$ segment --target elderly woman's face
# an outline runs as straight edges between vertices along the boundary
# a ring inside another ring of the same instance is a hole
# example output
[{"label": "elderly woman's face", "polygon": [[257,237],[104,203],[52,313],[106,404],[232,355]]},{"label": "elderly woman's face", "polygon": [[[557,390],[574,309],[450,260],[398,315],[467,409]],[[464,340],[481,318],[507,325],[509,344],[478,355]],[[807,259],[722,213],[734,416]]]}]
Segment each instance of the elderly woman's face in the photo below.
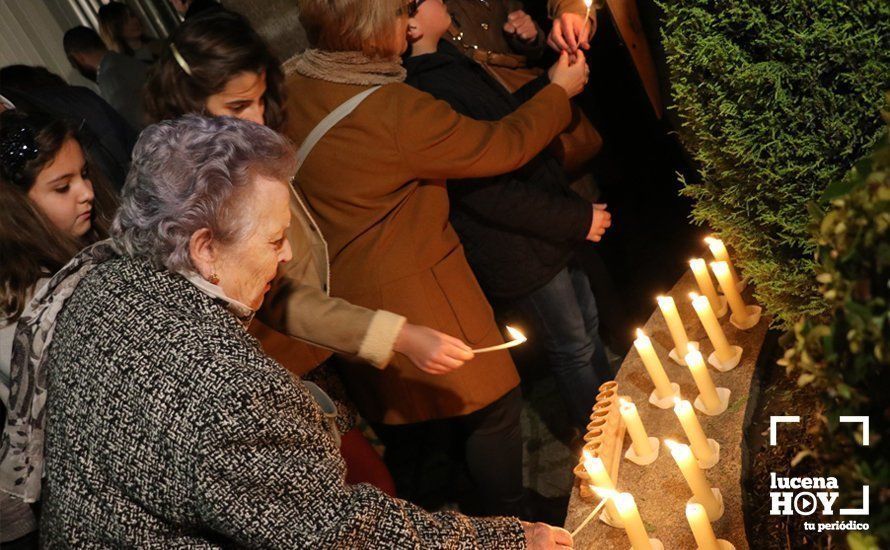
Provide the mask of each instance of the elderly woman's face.
[{"label": "elderly woman's face", "polygon": [[219,285],[227,296],[255,310],[262,304],[263,298],[276,274],[279,264],[287,262],[292,258],[291,247],[286,235],[291,220],[290,207],[290,191],[287,183],[263,177],[258,175],[250,193],[249,216],[253,227],[247,236],[234,243],[217,248],[212,268],[219,278]]}]

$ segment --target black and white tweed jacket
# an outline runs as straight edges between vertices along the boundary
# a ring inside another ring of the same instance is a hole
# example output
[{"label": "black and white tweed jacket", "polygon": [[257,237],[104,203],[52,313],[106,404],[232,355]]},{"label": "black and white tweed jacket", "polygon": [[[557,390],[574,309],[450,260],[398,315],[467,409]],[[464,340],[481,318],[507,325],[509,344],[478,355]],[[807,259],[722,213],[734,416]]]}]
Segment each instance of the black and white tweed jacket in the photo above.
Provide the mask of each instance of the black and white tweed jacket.
[{"label": "black and white tweed jacket", "polygon": [[345,485],[343,462],[322,420],[321,412],[304,386],[268,357],[232,314],[179,275],[154,269],[142,259],[116,258],[97,267],[83,279],[59,316],[47,363],[46,474],[40,536],[45,547],[171,548],[176,547],[349,548],[524,548],[523,530],[518,520],[505,518],[470,518],[450,513],[430,514],[402,500],[392,499],[368,485]]}]

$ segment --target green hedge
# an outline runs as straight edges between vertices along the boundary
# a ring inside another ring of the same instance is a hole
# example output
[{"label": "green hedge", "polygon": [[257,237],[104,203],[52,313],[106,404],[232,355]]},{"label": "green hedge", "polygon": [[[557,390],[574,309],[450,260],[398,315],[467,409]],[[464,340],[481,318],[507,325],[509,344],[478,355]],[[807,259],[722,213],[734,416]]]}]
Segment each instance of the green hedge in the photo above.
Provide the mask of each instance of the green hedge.
[{"label": "green hedge", "polygon": [[[825,407],[819,448],[806,450],[815,454],[822,468],[842,480],[843,496],[858,495],[862,485],[870,485],[870,533],[852,533],[847,540],[852,548],[890,548],[890,509],[886,506],[890,496],[890,444],[885,425],[890,412],[890,237],[890,137],[889,132],[883,143],[872,156],[859,163],[844,181],[828,190],[830,205],[826,213],[814,205],[811,230],[817,244],[818,276],[821,294],[831,313],[825,322],[805,318],[796,324],[791,343],[781,363],[798,376],[799,385],[813,384],[821,393]],[[870,446],[860,446],[862,436],[860,425],[837,422],[840,415],[870,416]]]},{"label": "green hedge", "polygon": [[883,90],[890,87],[890,1],[868,0],[846,3],[835,0],[751,0],[743,1],[668,0],[660,3],[665,15],[662,31],[670,74],[674,107],[682,122],[681,139],[699,165],[700,181],[688,182],[683,192],[694,199],[693,220],[713,227],[735,250],[738,264],[756,285],[756,297],[782,326],[789,327],[803,314],[816,314],[826,309],[812,278],[814,246],[807,230],[807,202],[820,196],[830,182],[837,180],[878,141]]}]

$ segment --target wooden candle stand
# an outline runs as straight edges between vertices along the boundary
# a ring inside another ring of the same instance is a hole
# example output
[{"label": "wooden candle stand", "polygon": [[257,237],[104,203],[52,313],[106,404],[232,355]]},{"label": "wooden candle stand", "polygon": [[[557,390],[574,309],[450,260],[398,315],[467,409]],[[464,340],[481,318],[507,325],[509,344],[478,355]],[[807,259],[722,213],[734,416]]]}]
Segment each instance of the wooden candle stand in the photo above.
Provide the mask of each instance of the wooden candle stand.
[{"label": "wooden candle stand", "polygon": [[[619,471],[623,447],[623,441],[626,427],[619,412],[618,389],[618,382],[610,381],[601,385],[596,400],[584,438],[585,442],[584,449],[593,456],[601,458],[608,470],[610,478],[617,488]],[[591,480],[584,468],[583,458],[579,458],[579,464],[573,469],[578,485],[581,498],[588,501],[598,501],[599,497],[590,488]]]}]

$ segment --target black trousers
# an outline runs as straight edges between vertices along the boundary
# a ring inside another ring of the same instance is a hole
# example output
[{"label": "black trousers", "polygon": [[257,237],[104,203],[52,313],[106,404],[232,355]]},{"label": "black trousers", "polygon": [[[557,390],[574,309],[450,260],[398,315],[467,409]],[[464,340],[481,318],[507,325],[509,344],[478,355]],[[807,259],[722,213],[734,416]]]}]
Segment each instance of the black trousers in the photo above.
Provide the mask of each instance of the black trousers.
[{"label": "black trousers", "polygon": [[375,424],[374,429],[386,446],[385,459],[393,474],[401,497],[424,506],[437,499],[424,496],[424,485],[429,485],[429,477],[447,477],[454,474],[446,467],[436,468],[450,457],[443,456],[437,461],[434,454],[453,452],[454,447],[441,445],[443,434],[456,434],[470,475],[478,490],[482,508],[481,514],[521,516],[523,496],[522,441],[520,414],[522,405],[521,390],[517,387],[483,409],[459,417],[398,426]]}]

